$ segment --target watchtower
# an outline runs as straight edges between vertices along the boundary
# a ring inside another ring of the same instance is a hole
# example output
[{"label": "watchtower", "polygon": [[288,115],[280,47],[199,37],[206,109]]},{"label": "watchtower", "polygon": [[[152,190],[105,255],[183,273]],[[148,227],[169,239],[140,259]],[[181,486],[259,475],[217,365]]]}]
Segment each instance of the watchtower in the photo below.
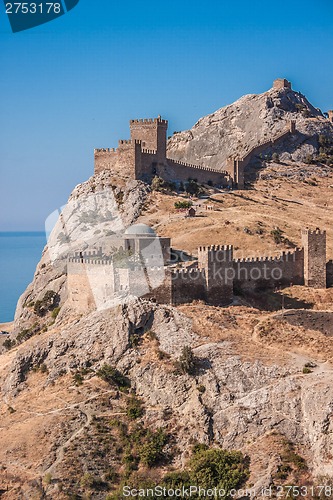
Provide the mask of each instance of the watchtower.
[{"label": "watchtower", "polygon": [[214,305],[227,305],[231,303],[233,299],[233,281],[234,277],[233,262],[233,246],[224,246],[216,245],[218,246],[198,247],[198,267],[205,271],[207,303]]},{"label": "watchtower", "polygon": [[329,110],[328,113],[328,117],[329,121],[333,123],[333,110]]},{"label": "watchtower", "polygon": [[152,151],[156,151],[156,158],[158,162],[165,163],[166,157],[167,135],[168,121],[163,119],[159,116],[154,119],[142,119],[130,120],[130,129],[132,142],[138,141],[138,140],[142,142],[142,148]]},{"label": "watchtower", "polygon": [[273,88],[276,89],[282,89],[286,88],[287,89],[291,89],[291,81],[290,83],[287,79],[279,78],[273,82]]},{"label": "watchtower", "polygon": [[317,288],[326,288],[326,231],[322,231],[318,228],[314,231],[307,229],[302,229],[302,242],[304,249],[304,281],[306,286]]}]

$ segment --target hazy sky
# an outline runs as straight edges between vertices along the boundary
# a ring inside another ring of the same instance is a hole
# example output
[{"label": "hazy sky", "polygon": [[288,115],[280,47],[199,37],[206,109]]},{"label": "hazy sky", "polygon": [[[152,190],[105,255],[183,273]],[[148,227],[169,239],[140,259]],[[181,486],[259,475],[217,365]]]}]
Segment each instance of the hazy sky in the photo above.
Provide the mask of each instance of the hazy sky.
[{"label": "hazy sky", "polygon": [[169,133],[189,128],[201,117],[235,100],[245,93],[259,93],[269,89],[276,76],[291,79],[294,90],[301,90],[313,104],[324,111],[333,107],[333,0],[296,0],[292,2],[209,0],[198,2],[194,0],[143,1],[80,0],[78,6],[64,16],[40,27],[15,34],[11,33],[2,1],[0,7],[1,129],[0,148],[0,230],[41,230],[47,215],[65,202],[74,186],[93,174],[93,147],[115,147],[119,138],[129,138],[128,122],[130,118],[153,117],[160,114],[170,120]]}]

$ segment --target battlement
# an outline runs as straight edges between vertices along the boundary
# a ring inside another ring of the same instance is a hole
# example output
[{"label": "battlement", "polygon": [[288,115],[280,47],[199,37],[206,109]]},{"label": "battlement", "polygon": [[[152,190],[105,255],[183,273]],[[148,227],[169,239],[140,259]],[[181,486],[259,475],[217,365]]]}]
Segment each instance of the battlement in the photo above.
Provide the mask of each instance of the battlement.
[{"label": "battlement", "polygon": [[134,119],[130,120],[130,125],[135,124],[161,124],[166,126],[168,125],[168,121],[163,119],[160,116],[156,118],[152,118]]},{"label": "battlement", "polygon": [[283,251],[280,256],[272,256],[250,257],[244,258],[234,259],[235,264],[250,263],[264,263],[293,262],[298,258],[296,257],[303,255],[303,248],[297,248],[293,251]]},{"label": "battlement", "polygon": [[326,236],[326,230],[320,230],[320,228],[316,228],[315,230],[312,230],[308,228],[306,228],[301,230],[303,236],[304,235],[319,235]]},{"label": "battlement", "polygon": [[208,167],[198,165],[185,162],[180,160],[176,160],[169,158],[167,158],[167,161],[169,161],[173,163],[175,165],[179,165],[204,171],[217,173],[223,175],[228,175],[228,172],[226,171],[222,171],[218,170]]},{"label": "battlement", "polygon": [[94,154],[101,153],[114,153],[118,150],[115,148],[97,148],[95,149],[94,150]]},{"label": "battlement", "polygon": [[132,140],[130,139],[128,140],[119,140],[118,143],[120,145],[128,145],[132,144]]},{"label": "battlement", "polygon": [[143,153],[156,155],[157,154],[157,150],[151,149],[153,150],[143,148],[141,151]]},{"label": "battlement", "polygon": [[187,269],[181,268],[183,269],[172,269],[171,272],[171,278],[174,279],[180,278],[181,279],[187,279],[185,278],[194,279],[198,279],[205,276],[205,272],[204,269],[193,268]]},{"label": "battlement", "polygon": [[202,246],[198,247],[198,250],[202,252],[211,252],[224,251],[228,251],[233,250],[233,246],[231,245],[211,245],[209,246]]},{"label": "battlement", "polygon": [[109,265],[113,262],[112,261],[111,259],[102,259],[85,256],[81,257],[69,257],[68,260],[69,263],[80,264],[85,264],[100,265],[98,266],[105,265]]}]

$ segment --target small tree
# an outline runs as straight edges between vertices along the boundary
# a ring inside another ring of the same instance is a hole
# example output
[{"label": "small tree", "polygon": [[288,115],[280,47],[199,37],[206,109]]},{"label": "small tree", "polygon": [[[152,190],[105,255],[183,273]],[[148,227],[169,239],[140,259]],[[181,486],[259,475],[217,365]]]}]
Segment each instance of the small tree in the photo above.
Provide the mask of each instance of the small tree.
[{"label": "small tree", "polygon": [[200,188],[197,182],[198,181],[192,180],[194,179],[189,179],[185,189],[188,194],[192,195],[196,195],[200,192]]},{"label": "small tree", "polygon": [[161,191],[165,186],[165,181],[160,177],[156,175],[152,180],[151,187],[153,191]]},{"label": "small tree", "polygon": [[195,371],[196,363],[196,359],[193,352],[192,348],[189,346],[184,346],[182,350],[181,355],[179,359],[179,366],[183,373],[186,373],[190,375],[193,375]]},{"label": "small tree", "polygon": [[272,161],[276,163],[279,163],[280,161],[279,154],[275,152],[276,153],[273,153],[272,157]]}]

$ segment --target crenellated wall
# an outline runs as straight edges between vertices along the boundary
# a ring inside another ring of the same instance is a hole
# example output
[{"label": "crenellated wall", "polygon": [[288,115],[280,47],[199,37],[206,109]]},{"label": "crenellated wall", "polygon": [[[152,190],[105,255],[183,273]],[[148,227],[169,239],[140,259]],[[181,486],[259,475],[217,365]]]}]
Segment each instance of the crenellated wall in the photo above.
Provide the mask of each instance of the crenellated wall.
[{"label": "crenellated wall", "polygon": [[277,286],[304,285],[304,249],[296,249],[295,251],[289,252],[282,252],[281,256],[277,257],[268,257],[241,259],[236,259],[233,264],[234,274],[234,286],[243,290],[254,291],[267,288],[273,288]]},{"label": "crenellated wall", "polygon": [[[233,247],[220,245],[206,246],[199,246],[197,267],[182,269],[174,269],[167,266],[161,267],[153,267],[150,260],[140,266],[132,261],[125,267],[118,267],[111,258],[103,257],[102,248],[84,253],[76,252],[74,256],[68,259],[68,283],[69,299],[73,306],[77,306],[83,311],[110,304],[114,295],[122,297],[124,294],[151,299],[161,303],[182,304],[201,299],[211,305],[222,306],[232,303],[234,291],[256,292],[271,288],[295,285],[304,285],[315,288],[325,288],[333,285],[333,261],[326,262],[326,231],[304,229],[302,232],[303,248],[297,248],[292,251],[285,251],[278,257],[265,257],[238,259],[233,259]],[[142,251],[147,242],[133,236],[128,240],[131,246]],[[170,248],[170,239],[164,238],[162,242],[166,250]]]}]

